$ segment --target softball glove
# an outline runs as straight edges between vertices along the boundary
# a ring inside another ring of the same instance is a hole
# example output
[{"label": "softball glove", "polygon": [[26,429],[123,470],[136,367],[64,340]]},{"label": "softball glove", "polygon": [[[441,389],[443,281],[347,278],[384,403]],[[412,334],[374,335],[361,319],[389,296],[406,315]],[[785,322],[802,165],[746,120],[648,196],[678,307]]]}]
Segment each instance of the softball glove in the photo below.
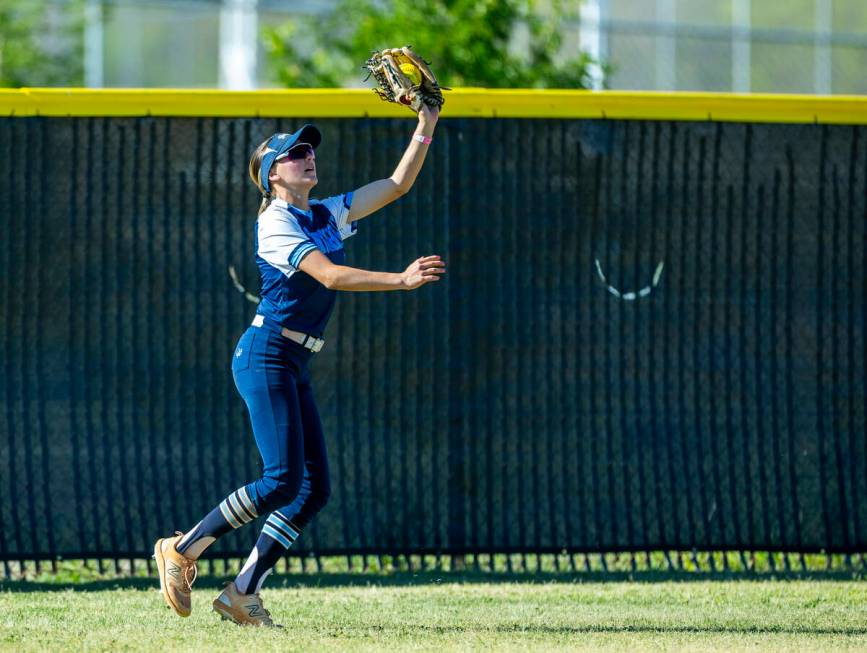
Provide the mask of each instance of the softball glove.
[{"label": "softball glove", "polygon": [[413,51],[410,45],[400,48],[393,48],[380,51],[374,51],[363,67],[369,71],[366,80],[372,75],[380,87],[373,89],[383,101],[400,103],[407,106],[415,112],[420,111],[423,103],[432,108],[440,108],[444,103],[442,90],[450,90],[439,85],[427,62]]}]

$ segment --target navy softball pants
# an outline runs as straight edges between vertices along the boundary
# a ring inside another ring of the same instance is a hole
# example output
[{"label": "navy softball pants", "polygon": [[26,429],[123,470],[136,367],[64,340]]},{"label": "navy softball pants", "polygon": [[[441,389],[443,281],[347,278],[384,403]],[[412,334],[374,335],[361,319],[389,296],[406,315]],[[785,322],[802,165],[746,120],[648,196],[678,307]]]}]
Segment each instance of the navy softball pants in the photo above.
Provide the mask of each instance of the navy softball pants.
[{"label": "navy softball pants", "polygon": [[296,343],[280,335],[278,326],[267,320],[261,327],[250,326],[239,340],[232,362],[232,371],[236,386],[247,406],[256,443],[263,461],[264,468],[262,477],[245,487],[260,516],[275,511],[299,530],[303,529],[326,504],[330,495],[329,471],[325,443],[319,414],[314,401],[308,365],[313,353]]}]

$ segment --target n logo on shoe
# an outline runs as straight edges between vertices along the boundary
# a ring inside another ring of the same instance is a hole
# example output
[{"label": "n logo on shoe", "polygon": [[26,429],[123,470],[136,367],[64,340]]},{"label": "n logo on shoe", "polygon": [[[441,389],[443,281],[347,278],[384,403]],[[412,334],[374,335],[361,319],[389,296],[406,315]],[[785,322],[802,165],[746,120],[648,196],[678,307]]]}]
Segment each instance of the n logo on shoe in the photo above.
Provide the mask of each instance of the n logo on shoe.
[{"label": "n logo on shoe", "polygon": [[244,607],[248,608],[250,617],[259,617],[263,616],[260,610],[260,606],[256,604],[252,604]]},{"label": "n logo on shoe", "polygon": [[176,564],[170,561],[169,560],[167,567],[166,574],[174,578],[175,580],[179,580],[180,571],[180,567]]}]

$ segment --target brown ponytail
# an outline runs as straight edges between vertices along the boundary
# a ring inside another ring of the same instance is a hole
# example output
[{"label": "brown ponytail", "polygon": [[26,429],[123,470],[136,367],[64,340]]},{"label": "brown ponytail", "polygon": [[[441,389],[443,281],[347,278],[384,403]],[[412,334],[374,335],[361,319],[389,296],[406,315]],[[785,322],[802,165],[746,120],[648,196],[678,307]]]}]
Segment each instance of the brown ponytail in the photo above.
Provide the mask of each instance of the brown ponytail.
[{"label": "brown ponytail", "polygon": [[259,215],[267,209],[273,199],[270,193],[265,191],[261,183],[260,174],[262,159],[267,148],[270,138],[260,144],[254,151],[249,162],[248,172],[251,179],[262,195],[262,200],[258,212]]}]

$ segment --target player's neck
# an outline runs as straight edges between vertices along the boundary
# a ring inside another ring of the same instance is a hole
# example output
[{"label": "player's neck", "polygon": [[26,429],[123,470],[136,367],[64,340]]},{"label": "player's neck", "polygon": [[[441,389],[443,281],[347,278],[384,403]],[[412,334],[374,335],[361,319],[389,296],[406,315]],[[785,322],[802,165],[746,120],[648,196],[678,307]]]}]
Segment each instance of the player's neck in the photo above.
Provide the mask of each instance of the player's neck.
[{"label": "player's neck", "polygon": [[309,211],[309,189],[297,189],[277,188],[276,193],[277,197],[297,208],[305,211]]}]

